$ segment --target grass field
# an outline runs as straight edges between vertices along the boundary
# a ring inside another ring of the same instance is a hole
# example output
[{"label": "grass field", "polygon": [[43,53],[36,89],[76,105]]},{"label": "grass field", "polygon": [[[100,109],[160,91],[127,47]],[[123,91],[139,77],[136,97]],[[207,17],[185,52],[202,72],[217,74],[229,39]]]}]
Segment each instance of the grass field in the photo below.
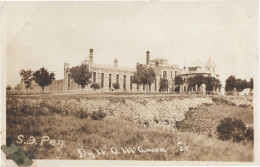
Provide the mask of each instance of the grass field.
[{"label": "grass field", "polygon": [[7,136],[15,144],[21,146],[21,148],[30,158],[39,159],[80,159],[131,160],[154,160],[203,161],[251,161],[254,159],[253,152],[253,142],[244,142],[236,143],[232,141],[223,141],[218,139],[215,130],[220,120],[226,117],[230,117],[243,120],[247,124],[253,124],[253,110],[251,106],[241,107],[232,105],[222,102],[218,102],[211,104],[206,103],[189,109],[185,114],[184,119],[176,124],[176,130],[170,130],[161,126],[156,126],[156,128],[148,128],[144,126],[143,122],[136,122],[132,119],[127,117],[121,117],[108,113],[106,117],[102,120],[94,120],[91,116],[89,109],[77,108],[83,102],[87,103],[92,100],[110,100],[106,107],[117,104],[116,106],[126,106],[132,102],[141,104],[131,107],[139,107],[148,108],[145,112],[149,111],[149,102],[152,99],[157,101],[156,106],[165,105],[165,102],[184,100],[190,97],[165,97],[161,96],[147,97],[143,97],[136,101],[136,96],[129,95],[124,97],[102,96],[97,96],[85,97],[81,95],[66,96],[62,97],[58,96],[42,95],[44,96],[7,96]]}]

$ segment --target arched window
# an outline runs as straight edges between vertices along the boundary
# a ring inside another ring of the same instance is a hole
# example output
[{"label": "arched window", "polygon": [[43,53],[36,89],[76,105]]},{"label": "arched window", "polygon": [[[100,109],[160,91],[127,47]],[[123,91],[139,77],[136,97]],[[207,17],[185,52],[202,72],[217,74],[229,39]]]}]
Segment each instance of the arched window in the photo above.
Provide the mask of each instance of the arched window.
[{"label": "arched window", "polygon": [[132,82],[133,76],[130,76],[130,89],[132,89]]},{"label": "arched window", "polygon": [[123,80],[123,88],[125,91],[126,87],[126,75],[124,75]]},{"label": "arched window", "polygon": [[96,81],[96,72],[93,72],[93,83],[97,82]]},{"label": "arched window", "polygon": [[104,87],[104,73],[101,73],[101,87]]},{"label": "arched window", "polygon": [[163,71],[163,78],[167,78],[167,71]]},{"label": "arched window", "polygon": [[157,79],[155,79],[155,92],[157,89]]},{"label": "arched window", "polygon": [[111,82],[112,78],[112,74],[109,74],[109,88],[111,88],[111,84],[112,80]]},{"label": "arched window", "polygon": [[117,74],[116,78],[116,82],[119,83],[119,74]]}]

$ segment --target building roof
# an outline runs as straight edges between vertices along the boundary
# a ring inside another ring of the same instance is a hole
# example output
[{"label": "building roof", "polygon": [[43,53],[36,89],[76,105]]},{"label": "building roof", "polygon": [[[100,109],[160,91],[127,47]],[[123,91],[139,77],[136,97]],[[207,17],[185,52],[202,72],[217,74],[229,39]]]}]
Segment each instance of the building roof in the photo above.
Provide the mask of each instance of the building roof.
[{"label": "building roof", "polygon": [[215,64],[212,60],[210,55],[206,64],[206,66],[210,66],[215,67]]},{"label": "building roof", "polygon": [[153,59],[149,62],[154,62],[162,60],[162,61],[167,62],[168,60],[164,58],[160,57],[158,57]]},{"label": "building roof", "polygon": [[133,68],[123,67],[111,65],[107,65],[103,64],[92,63],[90,67],[93,68],[97,68],[104,69],[113,70],[124,71],[133,72],[136,70]]}]

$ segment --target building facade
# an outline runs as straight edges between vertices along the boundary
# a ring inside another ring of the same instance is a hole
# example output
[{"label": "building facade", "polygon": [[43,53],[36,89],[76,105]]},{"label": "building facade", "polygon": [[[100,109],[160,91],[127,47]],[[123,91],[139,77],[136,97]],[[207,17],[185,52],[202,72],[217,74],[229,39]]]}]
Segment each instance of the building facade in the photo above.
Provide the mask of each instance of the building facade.
[{"label": "building facade", "polygon": [[[209,56],[207,63],[202,63],[198,60],[187,67],[181,68],[176,64],[169,64],[167,59],[160,57],[155,58],[151,59],[149,50],[146,53],[146,61],[145,66],[151,67],[155,70],[156,77],[154,81],[150,86],[140,85],[133,83],[134,74],[136,70],[135,68],[131,68],[119,66],[119,62],[116,58],[114,61],[114,65],[99,64],[94,61],[94,50],[90,48],[88,58],[85,59],[84,62],[88,66],[89,70],[92,74],[91,83],[97,83],[100,85],[100,89],[95,91],[108,92],[131,92],[135,93],[142,92],[147,92],[155,93],[159,92],[160,86],[160,80],[163,78],[167,79],[168,89],[164,92],[170,93],[174,93],[178,87],[178,92],[183,93],[194,92],[205,92],[206,85],[202,84],[199,89],[196,85],[195,90],[190,90],[188,82],[188,79],[197,75],[210,76],[217,79],[220,77],[216,72],[216,66]],[[56,80],[50,85],[44,88],[44,93],[66,92],[77,92],[82,91],[80,86],[76,84],[70,76],[70,67],[68,62],[64,62],[64,79]],[[181,76],[183,83],[180,87],[176,86],[174,81],[176,76]],[[36,92],[41,92],[41,87],[37,84],[33,82],[32,85],[31,90],[36,90]],[[88,84],[83,90],[84,91],[94,91]],[[18,85],[22,90],[26,90],[22,81]],[[119,89],[114,89],[113,86],[114,83],[119,83]]]},{"label": "building facade", "polygon": [[198,88],[198,87],[196,84],[195,90],[189,90],[188,87],[188,79],[197,75],[202,75],[205,77],[211,76],[212,78],[219,79],[219,75],[216,72],[216,66],[214,62],[212,61],[211,57],[209,57],[207,62],[205,63],[200,62],[202,61],[196,61],[186,68],[186,67],[183,68],[179,75],[182,77],[183,81],[183,83],[180,88],[180,92],[187,92],[192,91],[205,93],[206,91],[206,86],[207,85],[203,84]]},{"label": "building facade", "polygon": [[[150,66],[154,69],[156,74],[156,78],[154,82],[147,89],[145,85],[138,85],[133,83],[133,79],[134,73],[136,69],[134,68],[120,67],[117,59],[114,60],[114,65],[110,65],[100,64],[94,62],[94,50],[90,48],[89,58],[84,60],[92,74],[91,82],[100,84],[101,89],[98,91],[107,92],[117,91],[122,92],[144,92],[148,90],[150,92],[159,92],[159,83],[161,78],[166,78],[168,81],[168,92],[173,92],[174,88],[175,88],[174,83],[174,78],[178,75],[179,69],[179,65],[173,65],[169,64],[167,59],[161,58],[155,58],[150,61],[150,53],[148,50],[146,53],[146,66]],[[64,92],[68,92],[73,91],[78,89],[78,87],[73,81],[70,77],[70,70],[69,63],[65,62],[64,65],[64,82],[63,88]],[[119,83],[119,88],[120,89],[116,90],[112,87],[114,83]],[[88,86],[84,89],[90,91],[94,91]]]}]

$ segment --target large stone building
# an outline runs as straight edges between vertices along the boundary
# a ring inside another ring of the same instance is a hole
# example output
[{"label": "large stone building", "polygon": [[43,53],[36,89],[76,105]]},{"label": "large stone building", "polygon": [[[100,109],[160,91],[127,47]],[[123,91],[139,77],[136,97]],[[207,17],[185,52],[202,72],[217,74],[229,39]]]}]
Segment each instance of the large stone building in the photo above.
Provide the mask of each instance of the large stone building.
[{"label": "large stone building", "polygon": [[197,91],[195,92],[199,91],[203,93],[205,93],[206,89],[206,85],[204,84],[203,83],[199,89],[196,85],[196,90],[188,90],[188,78],[193,77],[197,75],[201,75],[206,76],[204,77],[210,76],[216,79],[219,79],[219,75],[216,72],[216,66],[214,62],[212,61],[211,57],[209,57],[207,62],[205,63],[200,62],[202,61],[196,61],[192,63],[188,68],[184,67],[181,71],[179,75],[182,77],[183,81],[183,83],[180,88],[180,92]]},{"label": "large stone building", "polygon": [[[182,68],[175,64],[173,65],[168,63],[168,60],[162,57],[150,59],[150,53],[148,50],[146,53],[146,62],[144,65],[151,67],[155,70],[156,77],[155,81],[147,88],[143,85],[138,85],[132,82],[133,80],[134,72],[137,70],[134,68],[123,67],[119,65],[119,63],[117,59],[114,60],[114,65],[99,64],[94,61],[94,50],[90,49],[89,56],[84,61],[88,66],[90,72],[92,72],[91,83],[98,83],[101,88],[95,91],[106,92],[131,92],[135,93],[148,91],[154,93],[159,92],[159,84],[161,78],[166,78],[168,82],[168,93],[174,93],[174,92],[178,86],[174,85],[174,80],[177,75],[181,76],[184,82],[180,87],[179,90],[180,93],[186,93],[190,91],[199,91],[205,93],[206,84],[204,84],[199,88],[196,86],[195,90],[188,90],[188,78],[198,75],[210,76],[217,79],[220,77],[216,72],[216,66],[209,57],[208,61],[204,64],[199,61],[194,62],[190,66]],[[70,77],[70,67],[68,62],[64,62],[64,79],[54,81],[53,83],[45,88],[44,92],[48,93],[61,92],[77,92],[82,90]],[[32,89],[37,92],[41,92],[41,88],[35,83],[32,84]],[[116,90],[112,87],[114,83],[119,83],[120,88]],[[83,89],[85,91],[94,91],[90,88],[90,84]],[[19,85],[23,90],[25,89],[22,81]]]},{"label": "large stone building", "polygon": [[[92,73],[92,83],[99,83],[102,88],[98,91],[107,92],[116,91],[113,88],[113,83],[119,83],[120,87],[117,91],[126,92],[144,92],[146,88],[144,85],[139,85],[132,83],[133,78],[135,70],[135,68],[131,68],[123,67],[119,66],[119,63],[117,59],[114,60],[114,65],[110,65],[100,64],[94,62],[94,50],[90,48],[90,53],[89,58],[83,61],[88,65],[89,69]],[[179,65],[173,65],[169,64],[167,59],[158,57],[150,60],[150,53],[148,50],[146,53],[146,65],[151,67],[155,70],[156,76],[154,83],[148,88],[149,92],[159,92],[159,84],[160,78],[167,78],[169,87],[167,92],[171,92],[175,89],[174,83],[174,79],[177,74],[178,76],[179,69]],[[69,92],[78,89],[78,87],[72,80],[69,75],[70,71],[69,63],[65,62],[64,65],[64,92]],[[91,91],[92,91],[88,85],[85,89]]]}]

